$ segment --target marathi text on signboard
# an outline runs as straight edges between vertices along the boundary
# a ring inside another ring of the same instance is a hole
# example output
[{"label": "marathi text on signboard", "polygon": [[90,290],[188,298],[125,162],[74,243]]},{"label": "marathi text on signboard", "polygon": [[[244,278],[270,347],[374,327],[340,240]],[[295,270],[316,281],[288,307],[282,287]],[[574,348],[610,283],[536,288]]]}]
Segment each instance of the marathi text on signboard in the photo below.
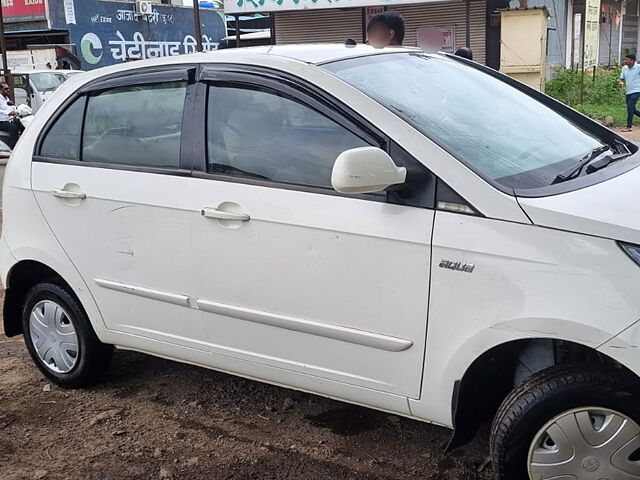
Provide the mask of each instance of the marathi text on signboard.
[{"label": "marathi text on signboard", "polygon": [[46,13],[45,0],[1,0],[2,10],[4,20],[6,23],[32,21],[37,20],[42,20],[46,18]]},{"label": "marathi text on signboard", "polygon": [[[193,12],[190,8],[154,6],[150,15],[142,16],[136,15],[134,4],[92,0],[84,0],[72,2],[68,0],[49,0],[52,28],[68,29],[71,42],[76,45],[83,69],[90,69],[130,60],[154,58],[195,52],[197,44],[193,26]],[[201,13],[203,46],[205,50],[214,50],[218,48],[220,40],[226,36],[226,24],[222,15],[217,12],[203,9]],[[67,7],[70,3],[74,6],[72,13]]]},{"label": "marathi text on signboard", "polygon": [[[112,60],[119,61],[154,58],[192,53],[196,53],[197,49],[196,37],[187,34],[182,40],[176,41],[150,41],[145,39],[144,35],[140,32],[135,32],[130,40],[126,39],[120,31],[116,31],[116,35],[117,39],[109,41],[109,50]],[[203,49],[206,51],[216,50],[218,46],[218,42],[213,42],[211,38],[203,34]],[[87,58],[83,48],[83,57]],[[94,35],[90,33],[86,35]]]},{"label": "marathi text on signboard", "polygon": [[596,66],[598,62],[599,44],[600,10],[600,0],[586,0],[585,13],[584,53],[583,62],[583,68],[588,68]]},{"label": "marathi text on signboard", "polygon": [[422,27],[417,30],[417,45],[426,52],[433,53],[437,52],[454,53],[455,51],[455,27]]}]

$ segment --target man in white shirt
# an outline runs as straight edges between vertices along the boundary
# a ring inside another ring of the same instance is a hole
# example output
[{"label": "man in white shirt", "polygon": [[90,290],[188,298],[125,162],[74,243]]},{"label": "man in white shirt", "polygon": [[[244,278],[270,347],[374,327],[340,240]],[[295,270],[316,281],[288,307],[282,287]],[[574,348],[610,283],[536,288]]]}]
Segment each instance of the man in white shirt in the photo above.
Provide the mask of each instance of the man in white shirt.
[{"label": "man in white shirt", "polygon": [[11,134],[7,143],[10,148],[13,149],[20,135],[25,128],[17,117],[17,110],[14,104],[9,97],[10,91],[8,84],[4,83],[0,83],[0,129]]}]

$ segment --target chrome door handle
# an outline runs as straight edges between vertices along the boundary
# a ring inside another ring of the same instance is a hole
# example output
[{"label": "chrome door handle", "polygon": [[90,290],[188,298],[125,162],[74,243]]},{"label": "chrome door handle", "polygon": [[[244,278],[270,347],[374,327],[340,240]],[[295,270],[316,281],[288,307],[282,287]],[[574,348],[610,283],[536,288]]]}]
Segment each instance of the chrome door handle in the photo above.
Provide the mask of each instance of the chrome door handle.
[{"label": "chrome door handle", "polygon": [[79,192],[75,192],[62,189],[57,189],[52,191],[52,195],[55,197],[65,199],[78,199],[83,200],[87,197],[85,193]]},{"label": "chrome door handle", "polygon": [[237,221],[245,222],[250,220],[250,215],[243,213],[235,213],[223,211],[213,208],[204,208],[200,210],[203,217],[216,219],[220,220]]}]

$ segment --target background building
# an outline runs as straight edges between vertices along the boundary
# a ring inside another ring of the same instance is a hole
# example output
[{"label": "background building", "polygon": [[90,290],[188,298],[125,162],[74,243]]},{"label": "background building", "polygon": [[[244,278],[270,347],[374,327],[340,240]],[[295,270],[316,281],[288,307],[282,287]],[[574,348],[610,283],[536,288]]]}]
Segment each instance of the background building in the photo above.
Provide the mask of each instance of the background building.
[{"label": "background building", "polygon": [[[45,62],[56,66],[55,57],[73,68],[90,69],[131,60],[195,52],[196,45],[192,7],[176,6],[176,0],[155,1],[150,16],[137,16],[135,1],[74,0],[36,0],[12,0],[13,7],[3,7],[3,13],[6,17],[7,50],[14,53],[13,58],[26,59],[30,54],[33,65],[36,52],[55,51],[54,60]],[[201,12],[203,45],[206,50],[217,49],[222,39],[227,36],[226,19],[221,11],[203,8]],[[40,54],[41,63],[48,57]]]},{"label": "background building", "polygon": [[[529,8],[534,7],[546,7],[549,13],[548,26],[547,64],[548,70],[561,66],[569,68],[580,67],[585,9],[585,0],[512,0],[507,6],[514,8],[525,6]],[[600,7],[599,41],[598,62],[600,66],[611,66],[620,65],[625,54],[637,52],[640,48],[640,29],[638,28],[640,17],[638,0],[601,0]]]},{"label": "background building", "polygon": [[481,62],[486,61],[486,31],[487,5],[485,0],[461,1],[448,2],[416,0],[352,0],[342,1],[320,0],[225,0],[225,13],[231,14],[270,13],[272,18],[272,41],[277,44],[296,43],[341,42],[350,37],[360,43],[365,40],[366,25],[374,15],[386,9],[399,11],[406,19],[406,35],[404,44],[410,46],[418,46],[423,38],[441,35],[444,50],[453,51],[459,47],[469,44],[473,50],[476,59]]}]

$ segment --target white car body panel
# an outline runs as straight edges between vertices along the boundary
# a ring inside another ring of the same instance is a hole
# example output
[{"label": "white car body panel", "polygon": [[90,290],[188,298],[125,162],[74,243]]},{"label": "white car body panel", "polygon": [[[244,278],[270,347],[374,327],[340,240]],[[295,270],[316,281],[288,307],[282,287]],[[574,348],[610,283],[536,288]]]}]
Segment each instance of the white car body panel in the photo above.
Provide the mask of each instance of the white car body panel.
[{"label": "white car body panel", "polygon": [[614,358],[633,372],[640,372],[640,320],[633,325],[625,330],[617,336],[603,345],[599,347],[599,351],[608,356]]},{"label": "white car body panel", "polygon": [[[640,209],[638,209],[638,187],[640,183],[640,169],[636,168],[624,174],[586,188],[549,197],[533,198],[519,198],[519,202],[535,224],[563,230],[582,232],[592,235],[640,244]],[[599,175],[598,171],[590,175]]]},{"label": "white car body panel", "polygon": [[[434,211],[354,199],[184,177],[33,162],[33,189],[45,217],[82,276],[86,279],[110,329],[319,376],[352,384],[417,398],[422,371],[429,285],[431,229]],[[202,217],[201,209],[233,201],[252,216],[245,225]],[[69,183],[79,185],[88,198],[82,203],[53,197],[50,192]],[[286,328],[268,325],[268,313],[289,317],[291,325]],[[263,315],[262,323],[243,312],[228,313],[235,306]],[[304,332],[309,322],[317,322],[314,336]],[[377,335],[378,343],[373,342],[363,343]],[[178,198],[166,192],[183,192]],[[79,229],[82,224],[91,224],[91,228]],[[358,362],[348,360],[355,353]],[[395,321],[402,311],[402,321]]]},{"label": "white car body panel", "polygon": [[[189,191],[184,178],[78,166],[33,162],[33,190],[44,215],[72,261],[87,283],[101,308],[108,328],[117,331],[136,333],[158,331],[156,338],[192,348],[204,343],[202,324],[197,312],[177,305],[106,289],[95,285],[95,280],[100,279],[167,292],[182,294],[191,292],[195,287],[195,280],[192,274],[191,246],[182,239],[188,231],[180,208],[167,193]],[[52,196],[51,191],[75,183],[87,196],[87,201],[65,200]]]},{"label": "white car body panel", "polygon": [[[3,283],[12,265],[25,259],[38,260],[56,270],[77,293],[101,340],[121,346],[451,426],[453,385],[479,355],[508,341],[532,338],[566,339],[601,351],[638,372],[637,351],[640,311],[640,270],[611,239],[640,243],[640,217],[630,199],[640,171],[632,171],[601,184],[554,197],[519,200],[497,190],[390,111],[332,75],[296,58],[306,57],[300,50],[286,47],[227,51],[132,63],[85,73],[64,83],[45,104],[19,142],[6,170],[4,191],[5,219],[0,255]],[[332,196],[191,178],[29,161],[41,129],[66,98],[85,83],[111,73],[133,71],[145,66],[209,63],[256,65],[278,69],[313,83],[365,117],[464,197],[484,216],[471,216]],[[200,215],[201,208],[215,208],[225,201],[235,203],[252,218],[246,225],[225,225]],[[368,47],[323,49],[313,46],[307,62],[360,55]],[[70,183],[79,184],[89,198],[78,206],[50,196],[50,191]],[[441,260],[474,264],[473,274],[439,268]],[[408,349],[393,351],[404,340],[412,343]],[[215,268],[225,272],[225,277],[210,277]],[[295,281],[315,282],[314,290]],[[401,310],[403,322],[390,322]]]},{"label": "white car body panel", "polygon": [[[567,340],[595,349],[639,319],[640,299],[637,286],[640,282],[640,270],[613,241],[605,239],[549,229],[437,211],[434,228],[432,281],[424,381],[421,402],[410,401],[414,416],[430,418],[444,424],[450,417],[454,381],[461,378],[471,363],[489,348],[514,340],[529,338],[549,338]],[[441,259],[450,259],[475,265],[474,273],[468,274],[437,268]]]},{"label": "white car body panel", "polygon": [[[417,398],[422,370],[429,286],[431,229],[435,212],[429,210],[342,197],[196,179],[190,186],[190,225],[192,247],[199,253],[194,268],[197,278],[195,296],[209,303],[201,306],[208,341],[219,349],[226,345],[229,354],[356,385]],[[250,222],[234,224],[198,216],[198,209],[217,206],[230,201],[252,217]],[[213,308],[210,302],[251,309],[263,317],[258,320],[240,312],[224,317],[225,310]],[[273,327],[273,319],[264,314],[282,315],[296,320],[283,328]],[[396,346],[367,342],[371,335],[383,336],[380,340],[404,342]],[[318,322],[326,330],[310,329],[303,322]],[[211,274],[219,269],[224,275]]]},{"label": "white car body panel", "polygon": [[[16,180],[17,176],[12,174],[14,166],[18,163],[10,161],[5,172],[5,180],[3,188],[3,195],[7,198],[11,198],[10,204],[15,206],[3,209],[3,221],[1,253],[2,267],[1,271],[3,284],[7,286],[7,276],[12,266],[23,260],[36,261],[48,266],[59,274],[74,290],[92,321],[97,334],[105,341],[109,340],[105,326],[100,312],[84,281],[72,264],[58,241],[53,235],[36,202],[32,190],[7,181],[7,178]],[[15,224],[20,225],[20,228],[10,228]]]}]

